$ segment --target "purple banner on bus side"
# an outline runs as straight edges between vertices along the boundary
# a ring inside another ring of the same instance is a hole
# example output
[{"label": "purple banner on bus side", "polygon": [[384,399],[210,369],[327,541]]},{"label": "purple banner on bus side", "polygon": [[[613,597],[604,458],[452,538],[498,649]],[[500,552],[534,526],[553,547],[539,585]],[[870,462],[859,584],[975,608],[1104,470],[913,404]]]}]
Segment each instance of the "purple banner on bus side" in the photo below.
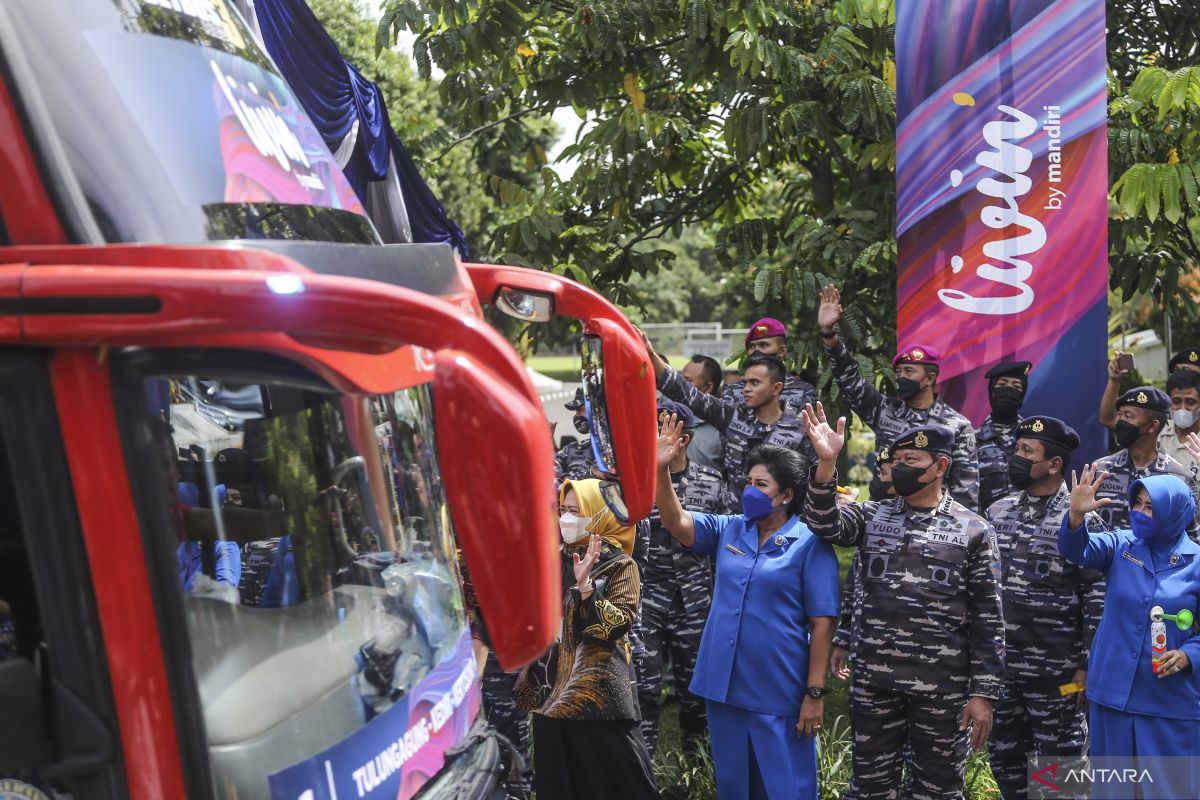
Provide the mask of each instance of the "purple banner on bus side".
[{"label": "purple banner on bus side", "polygon": [[464,739],[479,712],[481,698],[470,633],[463,629],[451,653],[391,707],[344,740],[305,761],[269,775],[271,798],[280,800],[408,800],[444,767],[446,752]]},{"label": "purple banner on bus side", "polygon": [[1093,0],[997,0],[975,3],[947,3],[942,0],[898,0],[896,22],[897,120],[898,343],[902,346],[922,343],[943,353],[939,392],[978,426],[989,411],[984,373],[998,361],[1033,361],[1023,415],[1046,414],[1062,418],[1079,432],[1084,443],[1076,460],[1103,455],[1106,439],[1098,420],[1098,403],[1106,381],[1107,327],[1107,165],[1105,28],[1104,4]]}]

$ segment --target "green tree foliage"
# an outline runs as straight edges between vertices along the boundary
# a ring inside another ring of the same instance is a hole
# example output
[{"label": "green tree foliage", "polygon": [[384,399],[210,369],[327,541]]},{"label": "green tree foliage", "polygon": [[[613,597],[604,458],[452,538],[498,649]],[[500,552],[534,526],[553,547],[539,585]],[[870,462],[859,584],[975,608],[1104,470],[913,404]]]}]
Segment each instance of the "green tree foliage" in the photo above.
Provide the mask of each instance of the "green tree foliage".
[{"label": "green tree foliage", "polygon": [[[599,287],[624,304],[638,305],[637,279],[674,262],[676,250],[666,244],[694,224],[709,226],[722,267],[745,279],[744,293],[812,330],[818,284],[834,275],[855,301],[847,331],[865,345],[867,329],[876,331],[874,350],[890,349],[894,301],[894,98],[890,54],[894,33],[892,3],[881,0],[776,3],[769,0],[387,0],[380,26],[382,43],[404,28],[418,35],[413,54],[421,74],[440,68],[443,111],[453,130],[441,136],[478,150],[488,147],[475,133],[509,129],[529,116],[547,116],[557,109],[571,107],[586,123],[562,156],[578,164],[570,177],[562,177],[547,165],[544,148],[532,147],[525,153],[535,184],[521,186],[501,175],[488,176],[485,187],[512,215],[485,245],[497,260],[547,268]],[[815,331],[794,350],[800,363],[819,369]]]},{"label": "green tree foliage", "polygon": [[509,182],[529,184],[533,179],[525,173],[525,152],[535,145],[545,148],[556,136],[551,123],[533,116],[503,130],[478,132],[479,146],[474,153],[468,148],[447,148],[449,126],[435,80],[418,77],[407,54],[380,44],[375,16],[356,0],[308,0],[309,6],[337,44],[344,57],[381,88],[393,128],[421,168],[423,174],[451,217],[462,227],[473,249],[491,238],[491,232],[500,222],[501,208],[480,188],[480,173],[503,176]]},{"label": "green tree foliage", "polygon": [[1151,296],[1159,308],[1182,310],[1176,324],[1195,332],[1198,309],[1195,282],[1189,279],[1200,260],[1200,108],[1200,1],[1178,0],[1174,2],[1109,3],[1109,139],[1110,177],[1113,181],[1109,231],[1112,288],[1128,302],[1138,294]]}]

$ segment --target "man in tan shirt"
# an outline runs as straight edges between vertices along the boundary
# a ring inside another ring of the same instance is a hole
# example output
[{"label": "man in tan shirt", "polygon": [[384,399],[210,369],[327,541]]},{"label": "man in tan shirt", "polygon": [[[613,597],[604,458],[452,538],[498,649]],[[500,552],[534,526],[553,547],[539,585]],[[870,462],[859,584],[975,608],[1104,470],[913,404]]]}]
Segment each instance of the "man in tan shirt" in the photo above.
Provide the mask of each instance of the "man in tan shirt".
[{"label": "man in tan shirt", "polygon": [[1185,446],[1184,441],[1189,433],[1200,433],[1200,372],[1184,368],[1177,368],[1169,377],[1166,385],[1171,401],[1171,419],[1158,436],[1158,445],[1159,449],[1193,471],[1194,477],[1200,470],[1200,461]]}]

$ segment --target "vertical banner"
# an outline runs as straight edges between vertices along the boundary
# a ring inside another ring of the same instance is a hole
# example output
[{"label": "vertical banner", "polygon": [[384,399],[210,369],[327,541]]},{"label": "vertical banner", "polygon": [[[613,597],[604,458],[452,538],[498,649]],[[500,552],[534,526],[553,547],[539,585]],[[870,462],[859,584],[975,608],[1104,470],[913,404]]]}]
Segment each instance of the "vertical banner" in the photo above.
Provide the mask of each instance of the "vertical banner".
[{"label": "vertical banner", "polygon": [[1102,455],[1107,440],[1098,421],[1098,404],[1106,381],[1107,329],[1107,187],[1105,10],[1102,0],[896,0],[897,136],[898,336],[900,345],[925,344],[943,352],[939,393],[978,425],[989,412],[985,371],[1000,360],[1027,360],[1034,363],[1023,413],[1057,415],[1078,430],[1084,442],[1077,460]]}]

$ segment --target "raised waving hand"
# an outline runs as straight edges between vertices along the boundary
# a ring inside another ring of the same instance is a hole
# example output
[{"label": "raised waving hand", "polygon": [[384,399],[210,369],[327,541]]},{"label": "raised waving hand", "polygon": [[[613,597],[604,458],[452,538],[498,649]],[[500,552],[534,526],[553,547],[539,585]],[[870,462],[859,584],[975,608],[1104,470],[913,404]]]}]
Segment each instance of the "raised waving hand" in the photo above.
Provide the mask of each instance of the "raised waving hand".
[{"label": "raised waving hand", "polygon": [[1113,501],[1109,498],[1095,498],[1096,492],[1110,473],[1099,471],[1093,464],[1086,464],[1078,475],[1072,469],[1072,487],[1070,499],[1069,524],[1071,528],[1077,528],[1084,523],[1086,514],[1108,505]]}]

